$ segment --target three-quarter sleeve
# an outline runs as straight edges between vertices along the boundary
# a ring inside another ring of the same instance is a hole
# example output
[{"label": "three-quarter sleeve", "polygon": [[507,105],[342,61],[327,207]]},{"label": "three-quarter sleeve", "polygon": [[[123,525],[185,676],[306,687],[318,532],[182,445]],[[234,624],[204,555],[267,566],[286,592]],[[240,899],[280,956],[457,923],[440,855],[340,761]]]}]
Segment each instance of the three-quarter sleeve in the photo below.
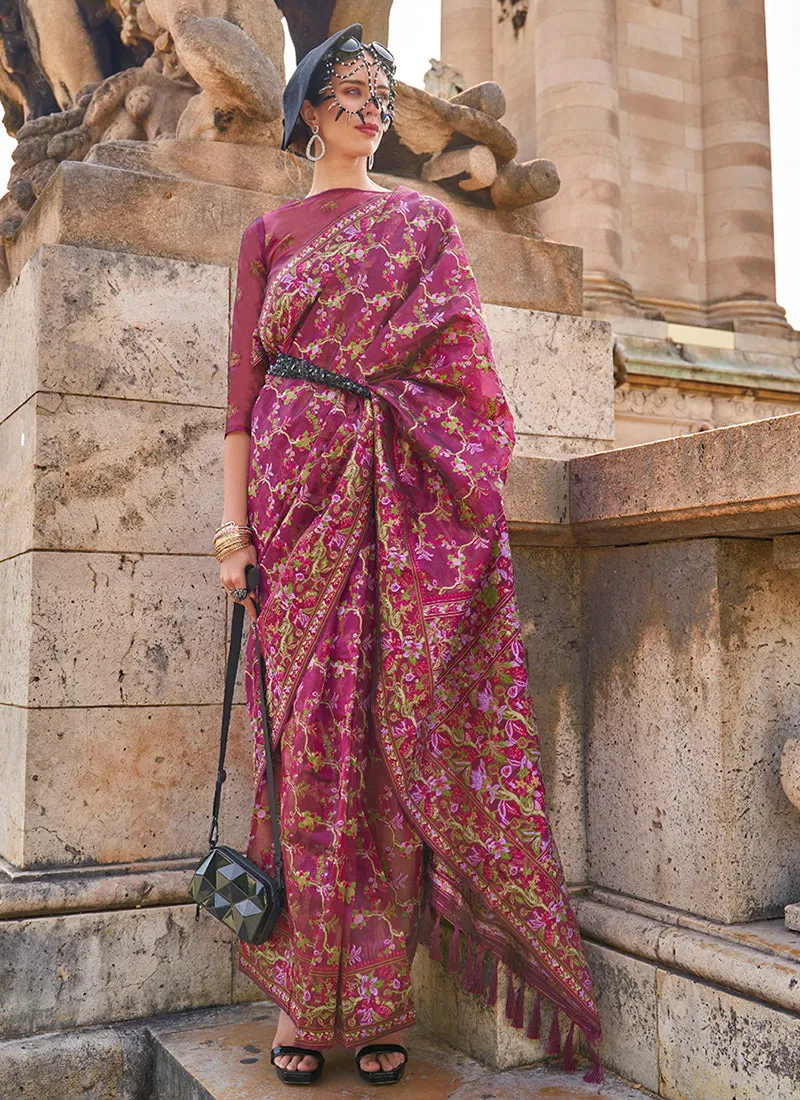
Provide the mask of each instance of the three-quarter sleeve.
[{"label": "three-quarter sleeve", "polygon": [[233,431],[250,431],[252,408],[266,376],[267,361],[258,331],[258,321],[263,301],[267,277],[264,253],[264,220],[260,218],[247,226],[243,234],[239,254],[236,287],[232,316],[228,365],[228,391],[225,436]]}]

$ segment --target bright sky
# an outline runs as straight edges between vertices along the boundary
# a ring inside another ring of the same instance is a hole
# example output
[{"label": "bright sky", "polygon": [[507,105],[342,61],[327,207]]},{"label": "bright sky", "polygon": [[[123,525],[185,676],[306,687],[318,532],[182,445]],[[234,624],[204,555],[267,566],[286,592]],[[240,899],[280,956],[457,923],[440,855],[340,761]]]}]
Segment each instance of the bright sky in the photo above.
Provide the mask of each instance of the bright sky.
[{"label": "bright sky", "polygon": [[[800,84],[796,59],[800,49],[800,3],[796,0],[765,0],[769,63],[777,292],[778,302],[786,309],[789,321],[800,329],[800,210],[796,197],[800,180],[800,144],[797,140],[797,118]],[[440,0],[401,0],[393,5],[388,44],[397,59],[397,75],[407,83],[420,87],[431,58],[440,58]],[[13,143],[0,125],[0,188],[7,180]],[[288,79],[295,66],[294,51],[287,34],[286,73]]]}]

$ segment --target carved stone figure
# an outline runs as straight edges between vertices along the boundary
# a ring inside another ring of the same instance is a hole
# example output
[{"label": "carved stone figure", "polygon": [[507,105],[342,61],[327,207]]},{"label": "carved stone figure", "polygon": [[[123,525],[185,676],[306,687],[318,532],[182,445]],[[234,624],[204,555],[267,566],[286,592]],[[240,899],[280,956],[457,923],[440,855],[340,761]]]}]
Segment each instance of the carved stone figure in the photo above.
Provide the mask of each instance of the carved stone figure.
[{"label": "carved stone figure", "polygon": [[[305,0],[18,0],[0,0],[0,102],[4,104],[6,128],[18,137],[8,192],[0,201],[0,240],[12,239],[61,160],[81,160],[99,143],[123,140],[154,142],[166,139],[280,146],[282,125],[282,93],[285,82],[283,14],[299,57],[338,27],[360,21],[364,40],[387,41],[391,0],[338,0],[312,4]],[[464,89],[461,75],[433,58],[434,73],[425,91],[398,81],[395,126],[387,133],[376,158],[376,170],[429,180],[455,188],[479,204],[508,209],[525,206],[554,195],[560,184],[552,161],[516,162],[517,141],[499,120],[505,112],[505,98],[498,84],[487,82]]]}]

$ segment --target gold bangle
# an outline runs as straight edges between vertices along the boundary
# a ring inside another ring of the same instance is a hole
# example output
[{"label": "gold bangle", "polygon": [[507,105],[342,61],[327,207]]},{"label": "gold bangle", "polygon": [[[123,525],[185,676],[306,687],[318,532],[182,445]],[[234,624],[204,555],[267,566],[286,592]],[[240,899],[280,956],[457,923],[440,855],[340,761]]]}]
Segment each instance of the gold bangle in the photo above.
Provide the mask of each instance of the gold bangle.
[{"label": "gold bangle", "polygon": [[224,534],[213,539],[213,545],[223,545],[232,542],[241,542],[248,543],[252,542],[252,536],[248,533],[233,533],[231,534]]},{"label": "gold bangle", "polygon": [[214,536],[215,538],[222,533],[235,532],[247,532],[252,534],[252,530],[249,525],[244,525],[238,524],[234,521],[225,521],[217,530]]},{"label": "gold bangle", "polygon": [[217,541],[224,538],[230,538],[243,537],[252,538],[252,531],[248,528],[232,528],[230,529],[220,530],[214,534],[213,541]]},{"label": "gold bangle", "polygon": [[215,552],[215,556],[218,561],[221,562],[238,550],[247,547],[243,546],[239,547],[226,548]]},{"label": "gold bangle", "polygon": [[215,543],[231,539],[239,539],[244,538],[248,540],[252,540],[252,534],[248,531],[240,531],[236,532],[226,532],[214,536],[213,541]]},{"label": "gold bangle", "polygon": [[214,544],[214,553],[218,552],[242,548],[252,545],[252,540],[240,537],[230,538],[217,540]]}]

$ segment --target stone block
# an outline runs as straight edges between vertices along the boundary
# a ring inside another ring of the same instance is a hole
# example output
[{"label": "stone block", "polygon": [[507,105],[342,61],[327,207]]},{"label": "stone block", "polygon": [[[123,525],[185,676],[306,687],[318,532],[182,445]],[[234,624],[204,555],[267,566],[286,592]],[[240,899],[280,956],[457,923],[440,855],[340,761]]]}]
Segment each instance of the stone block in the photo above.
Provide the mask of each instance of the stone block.
[{"label": "stone block", "polygon": [[[13,861],[21,867],[120,863],[198,855],[207,850],[218,755],[221,705],[202,706],[56,707],[28,710],[27,715],[24,839],[21,855]],[[223,787],[219,832],[224,842],[245,850],[252,808],[252,737],[245,707],[237,705],[233,712],[226,759],[227,779]]]},{"label": "stone block", "polygon": [[[30,265],[0,296],[0,414],[1,421],[27,400],[37,387],[30,382],[36,377],[38,356],[36,335],[40,321],[40,285],[37,271],[34,265]],[[1,455],[4,461],[9,457],[5,452]]]},{"label": "stone block", "polygon": [[776,565],[782,569],[800,569],[800,535],[795,534],[791,535],[777,536],[773,539],[773,554]]},{"label": "stone block", "polygon": [[797,531],[800,526],[800,455],[796,443],[800,422],[800,412],[668,439],[640,447],[632,447],[574,458],[569,462],[571,528],[577,542],[582,545],[644,541],[727,534],[768,537]]},{"label": "stone block", "polygon": [[769,541],[704,539],[601,550],[584,555],[582,581],[586,649],[589,875],[597,885],[727,923],[776,914],[800,893],[800,817],[784,798],[779,779],[780,752],[788,734],[800,732],[792,685],[800,654],[796,624],[800,615],[800,581],[798,574],[774,568]]},{"label": "stone block", "polygon": [[658,1092],[658,1055],[656,966],[601,945],[584,941],[584,945],[591,974],[596,1003],[600,1014],[603,1037],[600,1053],[603,1065],[653,1091]]},{"label": "stone block", "polygon": [[46,1033],[31,1037],[0,1042],[0,1096],[29,1100],[139,1100],[149,1083],[151,1052],[143,1030],[137,1031],[130,1025],[121,1029],[98,1027]]},{"label": "stone block", "polygon": [[770,540],[721,540],[718,562],[718,587],[720,638],[725,662],[722,700],[723,746],[726,769],[729,874],[736,920],[780,915],[784,905],[800,896],[800,814],[786,799],[780,783],[780,756],[786,738],[800,737],[800,705],[797,694],[797,670],[800,665],[800,572],[781,570],[774,562]]},{"label": "stone block", "polygon": [[520,456],[515,453],[512,457],[503,494],[504,506],[513,544],[534,543],[538,545],[571,545],[568,517],[568,464],[564,461],[542,456]]},{"label": "stone block", "polygon": [[683,54],[683,47],[684,39],[680,33],[668,32],[661,27],[657,28],[646,24],[626,20],[624,36],[629,46],[638,47],[665,54],[675,58],[681,58]]},{"label": "stone block", "polygon": [[20,865],[24,857],[24,841],[27,726],[28,712],[26,708],[0,704],[0,789],[3,793],[0,803],[0,854],[13,864]]},{"label": "stone block", "polygon": [[37,391],[76,394],[224,407],[229,308],[228,267],[212,262],[200,263],[91,247],[71,247],[67,244],[44,244],[35,251],[14,285],[0,299],[0,418],[5,418]]},{"label": "stone block", "polygon": [[590,879],[599,885],[700,913],[709,903],[717,916],[725,906],[723,840],[723,776],[719,757],[720,661],[717,627],[715,543],[711,540],[588,551],[582,559],[586,658],[588,761],[588,820]]},{"label": "stone block", "polygon": [[[545,1044],[552,1018],[551,1007],[548,1001],[542,1000],[541,1040],[530,1040],[525,1034],[525,1029],[515,1029],[505,1017],[505,1006],[508,971],[501,963],[498,972],[498,995],[496,1005],[487,1009],[484,998],[467,992],[461,987],[461,974],[448,972],[440,963],[431,961],[427,947],[419,946],[411,969],[417,1022],[437,1036],[485,1064],[497,1069],[533,1063],[546,1057]],[[533,1004],[533,995],[527,991],[524,1018],[527,1024]],[[576,1047],[580,1050],[580,1036],[575,1032]]]},{"label": "stone block", "polygon": [[513,550],[514,579],[521,620],[531,694],[535,709],[548,814],[568,883],[577,885],[586,882],[587,872],[585,803],[584,797],[583,692],[580,650],[580,565],[576,551],[517,546]]},{"label": "stone block", "polygon": [[203,912],[196,923],[193,904],[4,921],[0,922],[0,985],[4,991],[0,1009],[0,1038],[7,1039],[53,1030],[129,1019],[192,1007],[230,1003],[232,933],[218,921]]},{"label": "stone block", "polygon": [[218,703],[224,678],[226,611],[215,558],[211,557],[36,551],[0,562],[0,624],[7,623],[13,651],[0,672],[0,701],[11,705],[59,707],[165,705]]},{"label": "stone block", "polygon": [[697,1097],[709,1100],[762,1100],[766,1097],[789,1100],[797,1095],[797,1083],[800,1079],[800,1017],[726,992],[681,975],[658,971],[658,1052],[660,1075],[659,1095],[674,1100]]},{"label": "stone block", "polygon": [[635,68],[629,68],[627,86],[632,92],[650,94],[683,103],[685,82],[680,79],[663,75],[657,72]]},{"label": "stone block", "polygon": [[612,315],[609,319],[614,335],[626,335],[657,340],[667,340],[668,323],[664,321],[658,321],[637,317],[627,317],[620,315]]},{"label": "stone block", "polygon": [[0,703],[24,708],[28,705],[31,693],[30,674],[31,650],[36,629],[32,620],[30,605],[30,594],[34,579],[34,563],[32,555],[22,554],[0,562],[0,637],[3,641],[3,656],[0,662]]},{"label": "stone block", "polygon": [[[25,400],[0,422],[0,470],[4,471],[0,483],[0,558],[20,553],[32,545],[36,493],[33,472],[38,414],[37,398],[33,395]],[[14,374],[11,359],[7,360],[0,343],[0,388],[4,380]],[[0,296],[0,313],[6,299]]]},{"label": "stone block", "polygon": [[162,554],[210,554],[212,536],[222,512],[222,469],[223,409],[49,392],[38,394],[0,424],[0,452],[13,455],[10,480],[0,495],[0,518],[9,520],[0,527],[0,559],[31,549],[108,551]]},{"label": "stone block", "polygon": [[558,442],[595,440],[602,439],[614,443],[614,393],[611,326],[604,321],[490,305],[486,305],[484,311],[500,376],[514,415],[518,441],[515,453],[533,454],[542,436]]}]

